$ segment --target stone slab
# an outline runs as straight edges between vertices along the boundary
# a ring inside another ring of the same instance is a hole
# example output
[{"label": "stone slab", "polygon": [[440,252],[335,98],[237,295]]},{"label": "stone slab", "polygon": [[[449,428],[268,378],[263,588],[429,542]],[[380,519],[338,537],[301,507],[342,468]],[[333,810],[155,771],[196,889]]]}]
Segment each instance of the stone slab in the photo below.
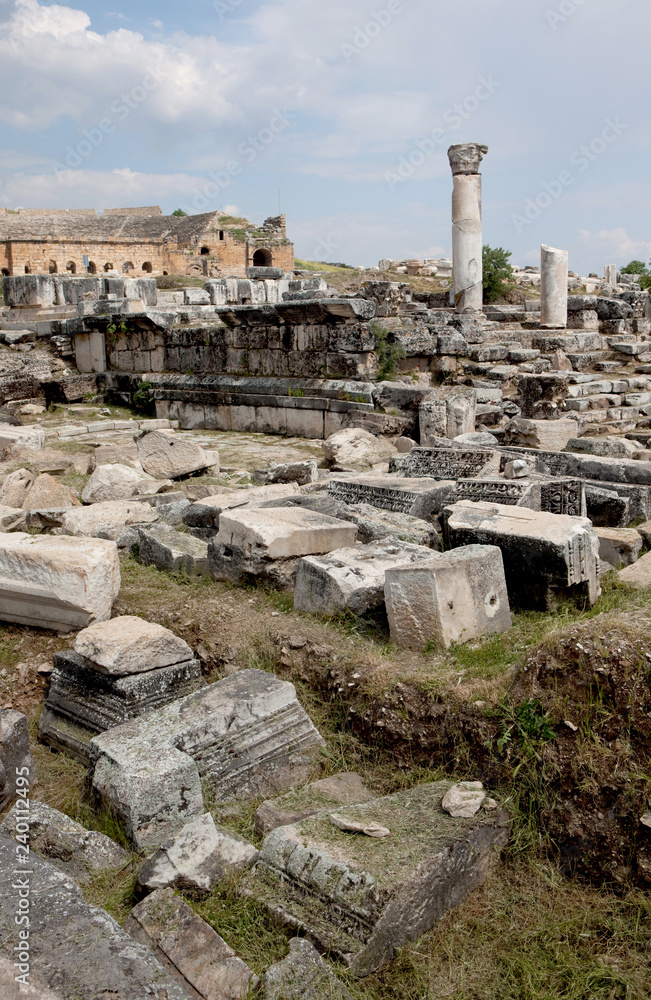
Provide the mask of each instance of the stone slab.
[{"label": "stone slab", "polygon": [[651,552],[645,554],[633,564],[628,566],[619,572],[618,577],[621,582],[637,589],[645,589],[651,587]]},{"label": "stone slab", "polygon": [[260,506],[268,502],[299,495],[299,487],[296,482],[291,483],[275,484],[252,488],[244,490],[234,489],[215,494],[193,503],[189,509],[184,512],[183,519],[184,523],[190,527],[219,530],[219,516],[223,510]]},{"label": "stone slab", "polygon": [[406,566],[397,566],[386,570],[385,599],[391,639],[401,647],[421,649],[429,642],[445,650],[455,642],[464,642],[485,636],[508,631],[512,624],[501,550],[496,545],[470,545],[431,557],[429,561]]},{"label": "stone slab", "polygon": [[116,676],[128,675],[193,660],[192,650],[186,642],[171,631],[157,623],[149,622],[139,617],[126,615],[114,618],[107,622],[96,623],[78,633],[74,645],[75,652],[89,661],[101,672]]},{"label": "stone slab", "polygon": [[244,670],[135,721],[117,727],[94,738],[91,743],[91,769],[93,789],[120,816],[128,836],[138,848],[160,844],[194,816],[204,813],[201,785],[202,778],[217,802],[277,794],[310,779],[322,738],[297,700],[294,686],[260,670]]},{"label": "stone slab", "polygon": [[103,540],[31,535],[17,532],[10,534],[0,534],[0,619],[27,625],[64,631],[85,627],[95,621],[110,619],[112,605],[120,589],[119,559],[115,543]]},{"label": "stone slab", "polygon": [[0,709],[0,814],[18,798],[22,803],[36,779],[36,771],[29,745],[29,736],[26,716],[17,711]]},{"label": "stone slab", "polygon": [[595,530],[600,542],[600,559],[612,565],[616,570],[633,564],[638,560],[643,544],[643,537],[636,528],[617,528],[597,527]]},{"label": "stone slab", "polygon": [[360,775],[354,772],[342,772],[321,780],[309,783],[305,787],[288,792],[272,800],[266,800],[258,808],[255,815],[255,832],[262,837],[278,827],[290,825],[317,813],[335,809],[342,806],[350,806],[365,802],[376,796],[365,786]]},{"label": "stone slab", "polygon": [[210,576],[208,560],[208,547],[206,542],[191,535],[177,530],[172,526],[158,523],[146,528],[138,527],[139,544],[138,553],[138,560],[145,565],[153,565],[160,569],[173,573],[183,573],[189,576]]},{"label": "stone slab", "polygon": [[580,479],[564,478],[550,478],[546,480],[537,477],[533,479],[510,480],[494,478],[480,479],[460,479],[456,484],[455,501],[470,500],[474,502],[492,502],[510,506],[522,506],[535,510],[574,516],[586,516],[587,509],[584,485]]},{"label": "stone slab", "polygon": [[455,483],[451,480],[442,482],[432,477],[408,478],[391,475],[381,476],[335,477],[329,484],[329,493],[336,499],[351,505],[362,503],[392,512],[406,514],[426,520],[430,520],[433,514],[437,513],[453,498]]},{"label": "stone slab", "polygon": [[158,430],[150,430],[137,439],[138,457],[145,472],[156,479],[176,479],[196,473],[215,465],[213,458],[208,456],[200,446],[169,432],[165,433]]},{"label": "stone slab", "polygon": [[88,507],[76,508],[65,513],[61,519],[61,530],[63,534],[79,537],[99,537],[99,533],[122,527],[138,524],[151,524],[158,520],[158,513],[148,504],[136,501],[108,501],[96,503]]},{"label": "stone slab", "polygon": [[429,477],[438,480],[456,480],[462,478],[475,478],[479,476],[489,476],[498,473],[500,468],[500,452],[492,450],[457,448],[419,447],[413,449],[406,457],[401,467],[402,475],[409,478]]},{"label": "stone slab", "polygon": [[358,805],[337,809],[337,817],[353,826],[368,828],[374,823],[390,831],[383,839],[347,832],[334,825],[327,812],[275,830],[266,837],[257,864],[242,884],[243,891],[266,904],[272,914],[318,943],[321,948],[341,957],[357,976],[367,976],[382,967],[401,946],[427,932],[447,910],[459,904],[466,895],[485,880],[495,848],[506,845],[510,830],[510,819],[501,807],[489,812],[483,810],[471,819],[453,818],[442,809],[442,800],[452,783],[447,781],[427,784]]},{"label": "stone slab", "polygon": [[352,996],[336,976],[334,972],[311,943],[303,938],[293,938],[289,943],[289,955],[281,962],[270,967],[264,975],[262,997],[266,1000],[352,1000]]}]

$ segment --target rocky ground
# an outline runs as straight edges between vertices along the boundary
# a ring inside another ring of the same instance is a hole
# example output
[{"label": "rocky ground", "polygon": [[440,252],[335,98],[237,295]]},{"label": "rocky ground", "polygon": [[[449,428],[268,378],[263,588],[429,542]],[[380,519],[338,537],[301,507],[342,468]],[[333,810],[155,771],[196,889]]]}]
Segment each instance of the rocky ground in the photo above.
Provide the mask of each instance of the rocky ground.
[{"label": "rocky ground", "polygon": [[[294,681],[300,700],[326,740],[323,756],[324,774],[356,770],[373,793],[384,794],[440,778],[480,780],[496,792],[515,817],[514,836],[484,884],[415,944],[406,946],[388,966],[363,981],[339,973],[354,998],[442,998],[504,1000],[519,998],[642,1000],[651,988],[651,836],[638,819],[651,795],[649,748],[651,709],[651,592],[627,587],[613,574],[602,581],[603,595],[589,611],[569,602],[553,612],[519,612],[508,634],[453,647],[447,652],[397,650],[382,616],[324,618],[293,611],[291,597],[268,587],[235,587],[203,577],[169,574],[125,554],[121,562],[122,585],[113,614],[136,615],[168,627],[198,652],[205,676],[212,681],[253,666]],[[4,623],[0,627],[0,705],[27,713],[38,776],[35,798],[125,842],[110,816],[96,813],[86,792],[82,765],[37,743],[36,726],[47,690],[53,652],[72,647],[74,637]],[[46,430],[46,451],[15,455],[0,472],[44,472],[79,496],[88,484],[97,445],[123,445],[126,437],[99,429],[70,438],[57,436],[63,427],[142,418],[142,414],[89,404],[33,413],[35,402],[17,418],[27,426],[38,420]],[[278,463],[314,459],[326,465],[321,441],[187,431],[178,437],[220,451],[221,469],[184,480],[181,488],[191,500],[207,496],[217,488],[251,485],[256,471]],[[188,902],[258,974],[286,954],[286,936],[259,903],[237,893],[237,879],[204,896],[183,892]],[[104,907],[122,923],[134,904],[136,855],[127,865],[84,886],[85,899]],[[216,821],[260,845],[253,823],[256,800],[236,812],[213,808]]]}]

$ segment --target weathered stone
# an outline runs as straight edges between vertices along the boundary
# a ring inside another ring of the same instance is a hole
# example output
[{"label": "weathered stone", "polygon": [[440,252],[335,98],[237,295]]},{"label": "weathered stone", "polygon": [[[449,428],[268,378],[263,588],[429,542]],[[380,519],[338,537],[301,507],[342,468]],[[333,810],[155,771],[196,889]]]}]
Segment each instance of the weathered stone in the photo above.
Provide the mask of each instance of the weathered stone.
[{"label": "weathered stone", "polygon": [[[6,1000],[18,1000],[25,995],[37,997],[41,1000],[68,1000],[72,997],[94,998],[113,997],[125,1000],[189,1000],[190,995],[165,970],[148,948],[135,942],[105,911],[84,901],[80,887],[50,863],[33,854],[24,862],[29,869],[30,909],[29,958],[22,962],[19,947],[25,940],[15,922],[19,898],[16,885],[17,857],[15,840],[0,832],[0,991]],[[23,972],[28,973],[29,992],[25,993],[14,977]],[[17,954],[23,969],[14,966]]]},{"label": "weathered stone", "polygon": [[454,180],[452,203],[454,303],[458,313],[481,312],[483,301],[482,270],[482,203],[480,165],[482,158],[488,151],[488,147],[474,143],[451,145],[448,154]]},{"label": "weathered stone", "polygon": [[[481,479],[461,479],[456,482],[455,500],[469,500],[477,502],[497,503],[510,506],[522,506],[538,511],[575,516],[586,516],[586,502],[584,485],[581,480],[568,478],[544,478],[537,474],[528,479],[509,478],[505,468],[504,479],[491,478]],[[522,463],[529,473],[529,467]]]},{"label": "weathered stone", "polygon": [[333,825],[327,812],[272,831],[265,840],[257,864],[243,882],[244,892],[265,903],[272,913],[292,927],[301,930],[324,949],[340,956],[358,977],[377,971],[403,944],[417,939],[486,878],[495,847],[503,847],[509,838],[510,820],[503,810],[482,811],[472,819],[454,819],[442,809],[442,800],[452,783],[445,781],[423,785],[338,811],[337,815],[365,826],[375,823],[390,830],[390,836],[380,839],[344,832]]},{"label": "weathered stone", "polygon": [[259,670],[244,670],[137,720],[117,727],[94,738],[91,744],[91,764],[93,788],[121,819],[130,838],[138,849],[162,843],[192,817],[204,813],[201,785],[202,777],[217,801],[277,794],[310,779],[316,752],[324,742],[298,702],[293,685]]},{"label": "weathered stone", "polygon": [[101,537],[99,533],[118,528],[124,528],[130,525],[152,524],[158,520],[158,513],[148,504],[135,501],[108,501],[94,504],[88,507],[76,508],[64,514],[61,520],[61,529],[64,534],[79,537]]},{"label": "weathered stone", "polygon": [[67,875],[81,885],[89,883],[96,872],[124,867],[130,860],[130,854],[104,834],[87,829],[64,814],[42,802],[31,801],[27,812],[15,806],[0,825],[0,830],[15,839],[19,833],[24,836],[25,823],[30,827],[27,834],[30,850],[53,864],[55,868]]},{"label": "weathered stone", "polygon": [[80,502],[70,488],[60,483],[49,474],[43,473],[36,478],[29,488],[22,505],[23,510],[58,508],[59,509],[80,506]]},{"label": "weathered stone", "polygon": [[155,492],[157,483],[155,479],[140,472],[131,467],[118,464],[99,465],[92,474],[82,494],[83,501],[87,504],[126,500],[139,493],[148,491]]},{"label": "weathered stone", "polygon": [[383,605],[385,576],[388,569],[402,565],[407,566],[432,557],[432,552],[424,547],[401,542],[389,541],[338,549],[321,556],[309,556],[300,560],[296,573],[294,593],[294,610],[330,615],[340,613],[347,609],[359,615]]},{"label": "weathered stone", "polygon": [[138,457],[145,472],[158,480],[181,478],[214,466],[213,457],[209,458],[201,447],[172,433],[154,430],[144,433],[137,441]]},{"label": "weathered stone", "polygon": [[402,464],[402,474],[409,478],[428,477],[438,480],[448,481],[463,478],[473,478],[481,476],[489,476],[499,472],[501,456],[499,452],[492,450],[437,447],[420,447],[412,450]]},{"label": "weathered stone", "polygon": [[4,532],[15,530],[24,530],[27,524],[27,518],[24,510],[3,505],[0,505],[0,531]]},{"label": "weathered stone", "polygon": [[36,775],[34,763],[29,746],[27,719],[22,713],[12,710],[4,710],[0,708],[0,814],[18,797],[22,807],[24,797],[36,780]]},{"label": "weathered stone", "polygon": [[481,449],[486,448],[492,449],[499,443],[497,438],[492,434],[488,432],[471,432],[458,435],[452,441],[453,445],[466,446],[471,448],[476,447]]},{"label": "weathered stone", "polygon": [[247,489],[232,489],[206,497],[193,503],[184,513],[183,518],[184,523],[190,527],[195,528],[210,529],[216,533],[219,527],[219,517],[222,511],[236,508],[264,506],[271,501],[297,496],[299,492],[299,487],[297,483],[293,483],[269,485]]},{"label": "weathered stone", "polygon": [[98,622],[79,632],[74,643],[74,651],[88,660],[101,672],[115,676],[123,676],[172,665],[193,659],[192,650],[185,641],[178,637],[170,630],[156,623],[149,622],[134,616],[122,616],[103,622]]},{"label": "weathered stone", "polygon": [[17,447],[22,448],[43,449],[45,438],[44,428],[37,424],[26,426],[12,426],[4,422],[0,423],[0,455],[6,452],[10,452]]},{"label": "weathered stone", "polygon": [[461,386],[450,388],[442,388],[434,389],[421,400],[419,410],[420,444],[427,447],[436,443],[435,438],[455,438],[475,431],[477,396],[476,390]]},{"label": "weathered stone", "polygon": [[32,536],[19,532],[10,534],[0,534],[0,619],[28,625],[65,631],[85,627],[94,621],[102,621],[110,618],[112,605],[120,588],[119,562],[116,545],[109,541],[46,536]]},{"label": "weathered stone", "polygon": [[651,521],[647,521],[643,523],[638,525],[636,529],[641,536],[643,540],[645,545],[651,546]]},{"label": "weathered stone", "polygon": [[191,996],[200,1000],[244,1000],[255,993],[260,982],[251,970],[210,926],[191,910],[189,906],[169,888],[157,890],[136,906],[129,915],[125,924],[125,930],[134,940],[150,949],[164,968]]},{"label": "weathered stone", "polygon": [[540,322],[542,328],[560,328],[564,330],[567,326],[568,304],[568,253],[542,244],[541,249],[541,318]]},{"label": "weathered stone", "polygon": [[269,470],[264,473],[266,484],[284,484],[294,482],[300,485],[305,485],[310,483],[317,482],[319,478],[317,464],[316,460],[312,459],[279,465],[274,466]]},{"label": "weathered stone", "polygon": [[[360,476],[354,478],[338,477],[330,481],[329,490],[331,496],[351,506],[362,503],[395,513],[407,514],[425,520],[430,520],[433,515],[438,513],[454,496],[455,485],[454,481],[439,481],[435,478],[422,477],[372,476]],[[406,460],[410,456],[400,456]]]},{"label": "weathered stone", "polygon": [[146,565],[153,565],[160,569],[175,573],[184,573],[189,576],[210,576],[207,543],[189,534],[180,532],[173,527],[166,524],[157,524],[146,528],[138,528],[139,545],[138,556],[140,562]]},{"label": "weathered stone", "polygon": [[258,835],[263,836],[280,826],[292,825],[307,817],[342,806],[351,806],[374,799],[373,793],[365,786],[361,777],[353,772],[343,772],[309,784],[304,787],[284,794],[275,799],[264,801],[257,810],[255,816],[255,828]]},{"label": "weathered stone", "polygon": [[388,461],[389,457],[397,452],[395,446],[388,441],[381,438],[377,438],[367,431],[357,428],[346,428],[335,433],[322,443],[325,458],[339,467],[357,469],[367,469],[384,461]]},{"label": "weathered stone", "polygon": [[20,469],[8,474],[0,487],[0,504],[4,506],[15,508],[22,508],[30,488],[35,479],[34,474],[25,469]]},{"label": "weathered stone", "polygon": [[643,540],[641,533],[634,528],[617,528],[597,527],[595,529],[600,545],[600,559],[610,564],[616,569],[630,565],[637,561],[642,548]]},{"label": "weathered stone", "polygon": [[257,848],[227,831],[218,830],[211,815],[207,813],[188,822],[175,836],[160,847],[158,851],[141,864],[138,870],[138,884],[148,892],[170,886],[180,889],[211,890],[217,882],[252,865],[258,858]]},{"label": "weathered stone", "polygon": [[239,584],[251,576],[267,579],[282,587],[292,586],[297,560],[303,556],[326,553],[338,548],[345,548],[355,543],[358,530],[354,525],[300,508],[258,508],[226,511],[221,514],[219,533],[208,547],[209,567],[214,578]]},{"label": "weathered stone", "polygon": [[[340,510],[332,515],[344,520],[351,520],[358,527],[358,541],[365,545],[372,542],[387,541],[403,542],[423,546],[436,550],[440,549],[440,540],[434,525],[422,518],[394,511],[389,511],[364,503],[350,505],[339,503]],[[337,505],[337,501],[330,499],[330,503]]]},{"label": "weathered stone", "polygon": [[393,443],[399,454],[408,454],[413,448],[417,446],[417,442],[411,438],[403,436],[394,439]]},{"label": "weathered stone", "polygon": [[549,607],[555,592],[565,592],[586,597],[593,605],[600,594],[598,579],[599,541],[591,523],[587,518],[533,511],[526,508],[461,500],[441,513],[446,549],[474,544],[497,545],[502,551],[509,601],[523,607]]},{"label": "weathered stone", "polygon": [[512,625],[501,551],[494,545],[467,545],[460,549],[433,556],[430,560],[413,565],[392,567],[386,571],[385,598],[392,641],[403,647],[421,649],[429,642],[446,649],[454,642],[464,642],[487,635],[508,631]]},{"label": "weathered stone", "polygon": [[640,449],[638,444],[625,438],[604,436],[598,438],[586,436],[577,438],[572,438],[568,441],[565,449],[569,452],[589,454],[598,456],[615,458],[619,457],[628,458],[634,456]]},{"label": "weathered stone", "polygon": [[[107,444],[98,446],[91,456],[90,471],[94,472],[96,468],[106,465],[117,464],[129,466],[141,471],[141,466],[138,457],[137,446],[134,442],[122,441],[118,444]],[[134,430],[138,430],[137,423],[134,423]]]},{"label": "weathered stone", "polygon": [[481,808],[487,797],[481,782],[464,781],[452,786],[447,792],[442,801],[442,808],[454,818],[472,818]]},{"label": "weathered stone", "polygon": [[651,587],[651,552],[644,555],[633,564],[628,566],[620,571],[618,575],[620,581],[628,585],[637,589],[645,589]]},{"label": "weathered stone", "polygon": [[576,438],[579,426],[577,421],[570,419],[544,420],[532,420],[519,417],[515,417],[507,424],[504,430],[504,444],[553,451],[561,451],[565,449],[571,439]]},{"label": "weathered stone", "polygon": [[263,980],[263,1000],[352,1000],[352,996],[335,975],[333,971],[310,942],[303,938],[294,938],[289,941],[290,954],[281,962],[270,967],[265,974]]}]

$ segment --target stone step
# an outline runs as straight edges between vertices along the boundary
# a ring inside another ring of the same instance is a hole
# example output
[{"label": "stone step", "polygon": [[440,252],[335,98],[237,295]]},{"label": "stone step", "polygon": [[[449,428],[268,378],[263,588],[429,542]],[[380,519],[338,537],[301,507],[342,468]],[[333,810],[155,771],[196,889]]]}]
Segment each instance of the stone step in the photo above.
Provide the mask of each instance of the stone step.
[{"label": "stone step", "polygon": [[598,332],[573,332],[569,333],[559,331],[558,333],[554,332],[540,333],[533,337],[532,346],[539,349],[545,353],[550,353],[560,349],[566,353],[573,352],[599,351],[605,348],[605,341]]}]

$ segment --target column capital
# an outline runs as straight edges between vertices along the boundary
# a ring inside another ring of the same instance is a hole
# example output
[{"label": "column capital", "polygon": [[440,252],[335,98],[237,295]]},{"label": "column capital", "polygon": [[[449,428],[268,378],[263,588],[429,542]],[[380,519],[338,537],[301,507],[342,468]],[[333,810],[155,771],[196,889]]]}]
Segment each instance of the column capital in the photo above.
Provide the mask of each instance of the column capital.
[{"label": "column capital", "polygon": [[484,145],[476,143],[465,143],[451,146],[448,151],[448,155],[453,176],[477,174],[484,155],[488,154],[488,147]]}]

